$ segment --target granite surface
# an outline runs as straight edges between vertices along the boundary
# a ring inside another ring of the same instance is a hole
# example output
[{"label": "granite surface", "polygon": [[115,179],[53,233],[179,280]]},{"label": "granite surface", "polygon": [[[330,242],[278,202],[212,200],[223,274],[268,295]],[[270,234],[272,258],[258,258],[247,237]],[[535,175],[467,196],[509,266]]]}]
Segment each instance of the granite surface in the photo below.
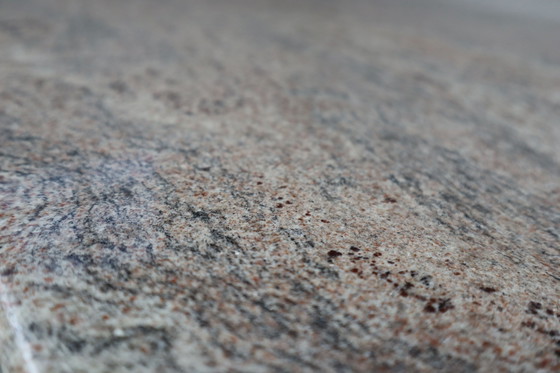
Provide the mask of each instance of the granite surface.
[{"label": "granite surface", "polygon": [[0,373],[133,372],[560,372],[560,1],[528,1],[318,1],[0,0]]}]

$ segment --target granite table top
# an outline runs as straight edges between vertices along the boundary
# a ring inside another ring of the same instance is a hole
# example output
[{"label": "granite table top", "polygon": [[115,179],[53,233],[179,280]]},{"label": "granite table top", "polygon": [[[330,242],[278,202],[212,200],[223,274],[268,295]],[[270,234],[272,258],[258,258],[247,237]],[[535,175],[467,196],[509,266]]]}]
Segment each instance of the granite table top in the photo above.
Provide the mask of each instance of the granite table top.
[{"label": "granite table top", "polygon": [[375,0],[325,1],[267,0],[157,1],[0,0],[0,373],[139,372],[560,372],[560,1]]}]

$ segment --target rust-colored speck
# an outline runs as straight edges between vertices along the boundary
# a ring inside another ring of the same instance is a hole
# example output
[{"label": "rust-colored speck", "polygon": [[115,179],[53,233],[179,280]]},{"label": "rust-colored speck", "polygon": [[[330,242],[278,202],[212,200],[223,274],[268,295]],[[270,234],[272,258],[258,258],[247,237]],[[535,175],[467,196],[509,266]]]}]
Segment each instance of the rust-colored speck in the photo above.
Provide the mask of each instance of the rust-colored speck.
[{"label": "rust-colored speck", "polygon": [[436,311],[435,307],[431,304],[427,304],[424,309],[425,312],[431,313],[435,313]]},{"label": "rust-colored speck", "polygon": [[383,202],[388,203],[396,203],[397,201],[396,199],[388,195],[384,195],[384,199]]},{"label": "rust-colored speck", "polygon": [[342,255],[343,254],[335,250],[331,250],[328,252],[328,256],[332,258],[338,257]]},{"label": "rust-colored speck", "polygon": [[50,308],[51,311],[55,311],[60,309],[64,307],[64,304],[60,304],[60,303]]}]

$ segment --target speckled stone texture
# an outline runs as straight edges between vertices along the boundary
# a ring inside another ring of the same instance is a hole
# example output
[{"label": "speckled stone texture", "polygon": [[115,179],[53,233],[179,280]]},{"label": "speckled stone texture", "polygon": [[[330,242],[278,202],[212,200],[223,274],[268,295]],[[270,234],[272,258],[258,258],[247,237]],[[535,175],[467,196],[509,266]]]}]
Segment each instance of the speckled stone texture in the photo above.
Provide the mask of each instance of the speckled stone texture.
[{"label": "speckled stone texture", "polygon": [[518,13],[497,0],[489,2],[441,1],[312,1],[0,0],[0,369],[1,373],[198,372],[527,372],[560,370],[560,13],[557,1],[527,1]]}]

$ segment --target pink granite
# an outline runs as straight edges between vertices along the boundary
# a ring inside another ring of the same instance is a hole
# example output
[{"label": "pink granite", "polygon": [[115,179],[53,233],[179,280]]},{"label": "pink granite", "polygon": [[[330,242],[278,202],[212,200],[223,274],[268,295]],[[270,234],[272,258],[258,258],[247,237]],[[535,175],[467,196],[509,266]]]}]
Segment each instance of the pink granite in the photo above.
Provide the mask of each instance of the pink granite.
[{"label": "pink granite", "polygon": [[426,0],[412,1],[157,1],[153,0],[113,1],[0,0],[0,369],[1,373],[148,372],[549,372],[560,371],[560,19],[557,2],[540,0],[509,8],[500,0],[480,2]]}]

